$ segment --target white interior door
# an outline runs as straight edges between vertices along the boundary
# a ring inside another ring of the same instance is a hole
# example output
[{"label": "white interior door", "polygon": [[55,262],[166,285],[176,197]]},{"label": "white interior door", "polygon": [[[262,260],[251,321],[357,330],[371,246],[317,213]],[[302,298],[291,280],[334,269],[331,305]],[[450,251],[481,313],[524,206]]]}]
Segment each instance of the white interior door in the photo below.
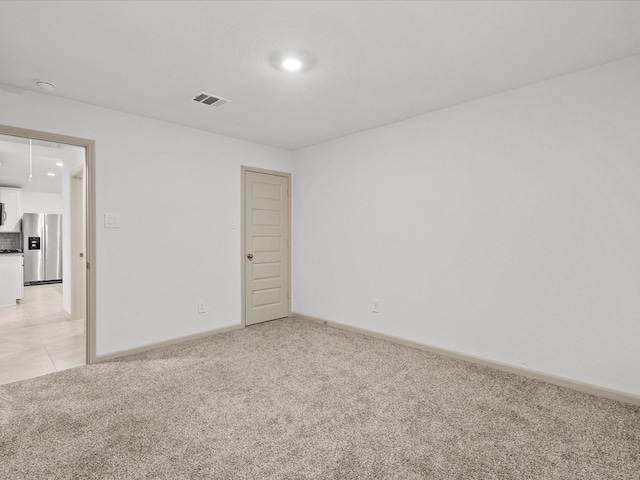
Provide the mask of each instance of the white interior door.
[{"label": "white interior door", "polygon": [[289,176],[263,173],[245,170],[245,204],[244,208],[245,274],[245,324],[248,325],[289,316],[290,312],[290,299],[289,264],[290,260],[289,189]]}]

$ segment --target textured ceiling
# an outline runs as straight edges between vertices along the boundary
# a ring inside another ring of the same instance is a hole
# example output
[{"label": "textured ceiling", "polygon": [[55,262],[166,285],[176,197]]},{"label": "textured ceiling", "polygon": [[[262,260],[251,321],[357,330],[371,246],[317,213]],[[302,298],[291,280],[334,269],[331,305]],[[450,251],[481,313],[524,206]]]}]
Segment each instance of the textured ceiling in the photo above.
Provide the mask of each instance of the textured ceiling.
[{"label": "textured ceiling", "polygon": [[[640,53],[640,2],[554,2],[537,1],[499,2],[356,1],[284,2],[267,1],[197,2],[112,2],[0,1],[0,82],[25,89],[35,89],[34,79],[42,79],[56,84],[55,95],[287,149],[295,149]],[[275,53],[289,49],[304,51],[314,59],[313,69],[294,74],[274,69],[269,60]],[[220,108],[202,106],[191,100],[200,90],[233,100]]]}]

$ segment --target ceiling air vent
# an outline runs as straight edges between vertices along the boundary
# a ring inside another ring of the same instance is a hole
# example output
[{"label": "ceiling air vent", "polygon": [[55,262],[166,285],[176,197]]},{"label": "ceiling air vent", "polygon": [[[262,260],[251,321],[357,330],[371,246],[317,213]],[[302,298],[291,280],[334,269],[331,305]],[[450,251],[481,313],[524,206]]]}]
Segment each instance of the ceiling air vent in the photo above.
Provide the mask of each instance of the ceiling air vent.
[{"label": "ceiling air vent", "polygon": [[205,105],[218,107],[226,103],[232,102],[231,100],[218,97],[212,95],[204,92],[202,92],[194,98],[194,101],[201,103]]}]

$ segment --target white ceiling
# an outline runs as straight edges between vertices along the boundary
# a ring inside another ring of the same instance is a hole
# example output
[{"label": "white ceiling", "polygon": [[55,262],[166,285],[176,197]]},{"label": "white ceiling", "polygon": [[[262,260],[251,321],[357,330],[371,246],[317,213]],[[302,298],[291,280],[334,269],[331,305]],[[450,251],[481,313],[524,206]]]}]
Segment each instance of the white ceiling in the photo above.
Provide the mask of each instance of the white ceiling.
[{"label": "white ceiling", "polygon": [[[526,1],[506,2],[464,1],[320,1],[112,2],[5,1],[0,4],[0,82],[25,89],[35,89],[34,80],[42,79],[56,84],[55,95],[287,149],[295,149],[640,53],[640,1]],[[286,49],[303,50],[314,58],[314,67],[305,72],[289,73],[272,68],[269,57]],[[233,100],[220,108],[202,106],[191,99],[202,90]]]},{"label": "white ceiling", "polygon": [[80,147],[34,140],[30,147],[29,139],[0,134],[0,187],[6,187],[19,188],[25,191],[62,194],[62,178],[69,175],[69,172],[79,166],[78,158],[84,158],[84,150]]}]

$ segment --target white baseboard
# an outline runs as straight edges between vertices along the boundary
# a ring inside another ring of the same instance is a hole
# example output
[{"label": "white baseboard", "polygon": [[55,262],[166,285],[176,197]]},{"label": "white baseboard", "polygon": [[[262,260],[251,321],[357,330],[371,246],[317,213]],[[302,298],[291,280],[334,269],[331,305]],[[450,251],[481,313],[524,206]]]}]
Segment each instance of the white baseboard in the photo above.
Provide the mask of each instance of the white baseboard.
[{"label": "white baseboard", "polygon": [[634,405],[640,406],[640,395],[608,388],[585,382],[509,364],[426,344],[370,330],[299,313],[293,311],[292,316],[297,318],[329,325],[338,328],[373,337],[410,347],[446,356],[511,373],[569,388],[585,393]]},{"label": "white baseboard", "polygon": [[143,352],[163,347],[198,339],[227,332],[239,329],[244,328],[242,324],[228,326],[217,328],[194,334],[171,339],[142,346],[101,355],[96,355],[96,363]]}]

